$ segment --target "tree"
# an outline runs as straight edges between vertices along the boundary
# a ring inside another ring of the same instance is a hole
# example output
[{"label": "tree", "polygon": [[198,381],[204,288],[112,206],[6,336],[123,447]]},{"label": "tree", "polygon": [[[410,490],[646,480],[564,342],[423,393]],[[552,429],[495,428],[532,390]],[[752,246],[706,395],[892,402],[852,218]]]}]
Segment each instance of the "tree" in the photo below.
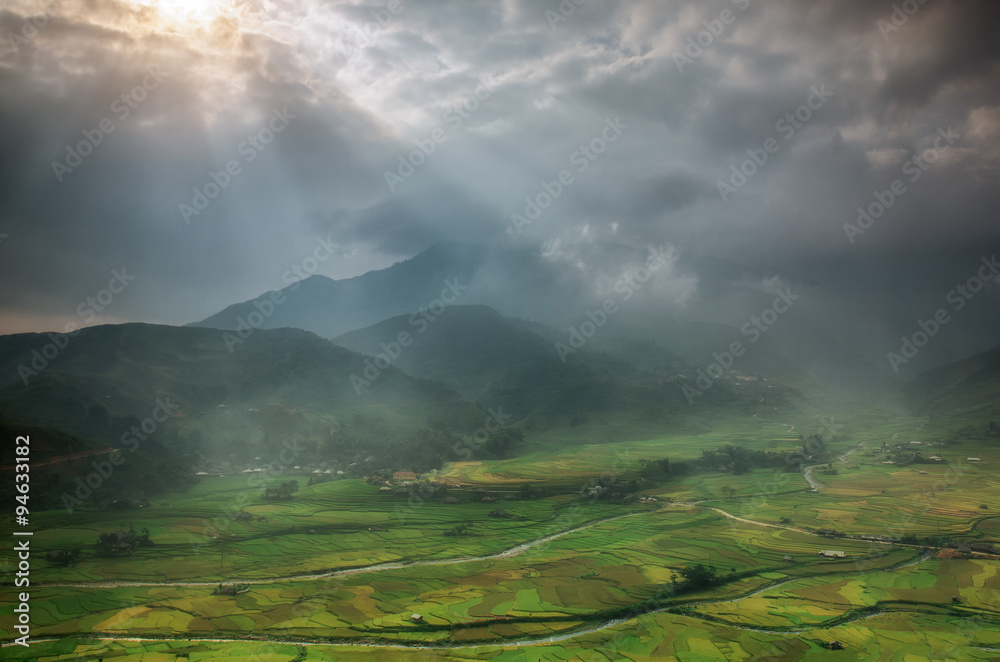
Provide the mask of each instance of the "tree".
[{"label": "tree", "polygon": [[118,541],[118,536],[114,533],[100,533],[98,539],[97,546],[102,553],[106,555],[110,555]]},{"label": "tree", "polygon": [[266,488],[262,498],[269,500],[287,500],[292,498],[292,494],[299,490],[298,482],[294,480],[290,480],[282,483],[277,486],[270,486]]},{"label": "tree", "polygon": [[80,559],[80,549],[73,549],[71,550],[52,550],[47,556],[47,560],[53,565],[63,567],[73,565]]},{"label": "tree", "polygon": [[91,432],[104,432],[110,425],[110,418],[107,408],[101,404],[94,404],[88,408],[83,425]]},{"label": "tree", "polygon": [[684,591],[692,591],[710,587],[719,583],[719,578],[714,568],[703,564],[698,564],[683,568],[680,572],[682,579],[678,584],[678,589]]}]

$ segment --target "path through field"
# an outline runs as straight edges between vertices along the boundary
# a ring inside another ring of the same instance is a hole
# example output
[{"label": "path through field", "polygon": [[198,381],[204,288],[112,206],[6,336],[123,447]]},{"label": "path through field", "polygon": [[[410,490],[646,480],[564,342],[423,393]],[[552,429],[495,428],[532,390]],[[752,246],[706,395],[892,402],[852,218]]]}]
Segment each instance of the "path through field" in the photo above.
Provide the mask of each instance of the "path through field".
[{"label": "path through field", "polygon": [[[352,576],[356,575],[421,566],[441,566],[472,562],[512,558],[521,554],[530,549],[567,535],[594,527],[603,523],[644,514],[649,511],[642,511],[596,520],[578,527],[545,536],[489,555],[432,560],[391,562],[338,570],[278,577],[240,580],[239,584],[258,585],[294,581],[301,581]],[[219,585],[220,581],[175,581],[159,582],[125,581],[111,580],[113,581],[71,582],[36,584],[41,588],[109,588],[132,587],[194,587]]]}]

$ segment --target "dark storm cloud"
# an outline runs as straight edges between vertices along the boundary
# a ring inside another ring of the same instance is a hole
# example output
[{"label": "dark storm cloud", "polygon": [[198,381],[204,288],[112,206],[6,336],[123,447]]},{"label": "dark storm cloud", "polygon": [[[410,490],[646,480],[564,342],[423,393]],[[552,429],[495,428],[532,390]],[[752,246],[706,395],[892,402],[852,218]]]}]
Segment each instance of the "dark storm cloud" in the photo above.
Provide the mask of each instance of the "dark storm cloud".
[{"label": "dark storm cloud", "polygon": [[483,232],[492,225],[489,221],[497,215],[490,207],[469,198],[464,190],[443,185],[439,187],[421,187],[381,201],[369,208],[342,212],[329,219],[316,222],[317,231],[322,233],[330,231],[347,242],[363,242],[372,244],[376,249],[390,255],[409,257],[436,242],[444,240],[466,243],[483,243],[491,239]]},{"label": "dark storm cloud", "polygon": [[[149,27],[150,10],[127,3],[64,3],[45,28],[16,50],[0,44],[0,231],[10,235],[3,245],[1,306],[9,318],[71,316],[76,303],[123,263],[136,265],[135,289],[116,302],[113,316],[184,323],[279,285],[276,277],[308,251],[317,234],[330,233],[345,249],[324,271],[340,277],[382,266],[443,239],[518,246],[572,264],[585,283],[617,268],[616,242],[639,247],[671,241],[685,254],[684,293],[704,257],[753,266],[754,273],[803,274],[816,281],[813,291],[845,316],[886,309],[906,318],[998,240],[996,179],[1000,165],[1000,45],[992,36],[1000,11],[992,2],[927,2],[892,31],[894,3],[756,1],[583,3],[566,16],[560,2],[405,0],[389,15],[387,1],[248,3],[240,13],[196,26]],[[50,164],[109,112],[109,105],[156,64],[172,74],[64,182],[57,182]],[[264,127],[273,108],[287,108],[296,118],[192,223],[184,225],[177,207],[234,158],[241,142]],[[960,136],[865,234],[850,242],[843,228],[884,189],[949,126]],[[572,169],[575,182],[520,236],[506,235],[512,215],[564,169]],[[448,137],[400,187],[387,186],[386,175],[438,126]],[[771,137],[781,148],[723,202],[717,185]],[[572,155],[598,137],[605,121],[617,119],[630,127],[582,172],[571,164]],[[787,137],[776,126],[824,84],[833,94]],[[678,55],[727,9],[734,19],[695,58],[679,67]],[[0,14],[4,33],[20,30],[30,5],[24,2]],[[484,77],[495,82],[491,94],[468,105]],[[457,127],[446,118],[463,106]]]}]

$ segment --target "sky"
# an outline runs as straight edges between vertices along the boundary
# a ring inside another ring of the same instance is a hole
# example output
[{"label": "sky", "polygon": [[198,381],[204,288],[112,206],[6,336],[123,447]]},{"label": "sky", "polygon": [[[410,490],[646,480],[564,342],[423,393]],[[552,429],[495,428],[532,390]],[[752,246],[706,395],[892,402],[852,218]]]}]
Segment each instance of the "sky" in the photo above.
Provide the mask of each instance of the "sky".
[{"label": "sky", "polygon": [[[185,324],[283,285],[281,275],[324,246],[315,273],[341,279],[391,265],[445,239],[535,252],[588,278],[615,258],[606,246],[672,246],[679,256],[673,300],[698,301],[698,284],[713,263],[752,265],[766,278],[787,273],[816,285],[833,308],[858,318],[923,319],[1000,249],[1000,41],[995,38],[1000,6],[991,0],[878,2],[867,0],[772,1],[424,0],[325,1],[7,0],[0,13],[0,333],[62,329],[64,325],[128,321]],[[996,310],[1000,291],[991,280],[977,296],[979,306]]]}]

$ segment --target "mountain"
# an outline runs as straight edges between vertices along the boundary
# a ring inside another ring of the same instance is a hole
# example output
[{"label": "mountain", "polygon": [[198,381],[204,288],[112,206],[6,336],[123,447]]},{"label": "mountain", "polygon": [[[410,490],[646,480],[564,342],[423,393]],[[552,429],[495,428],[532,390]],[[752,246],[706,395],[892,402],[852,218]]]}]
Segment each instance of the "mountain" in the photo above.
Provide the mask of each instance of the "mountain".
[{"label": "mountain", "polygon": [[[523,319],[518,324],[553,343],[568,340],[571,328],[578,328],[604,303],[612,300],[618,309],[586,347],[668,374],[712,363],[714,353],[723,352],[735,341],[755,340],[736,370],[785,377],[803,384],[823,380],[843,381],[845,373],[862,370],[865,381],[882,354],[860,352],[849,323],[827,312],[822,293],[808,278],[760,267],[755,268],[709,260],[678,260],[679,267],[660,270],[663,282],[626,285],[626,276],[653,255],[647,250],[605,242],[577,255],[543,254],[537,250],[499,246],[483,247],[442,241],[407,261],[351,279],[336,281],[316,275],[276,292],[231,307],[195,325],[222,329],[295,327],[310,331],[326,338],[338,338],[351,331],[368,328],[388,319],[427,309],[430,320],[446,305],[485,305],[511,316],[543,322],[533,328]],[[777,317],[757,343],[756,332],[744,327],[771,307],[780,291],[795,299],[788,312]],[[698,297],[685,303],[677,301],[677,293],[697,282]],[[352,339],[353,347],[372,351],[378,346]]]},{"label": "mountain", "polygon": [[[393,364],[411,375],[446,384],[468,399],[489,406],[502,406],[519,418],[534,411],[576,412],[616,406],[618,400],[616,387],[621,379],[636,376],[636,370],[621,362],[591,360],[586,364],[578,358],[564,362],[551,342],[486,306],[450,306],[431,322],[418,314],[394,317],[367,328],[347,333],[335,339],[335,343],[357,352],[374,356],[396,354]],[[407,334],[409,346],[399,346],[400,334]]]},{"label": "mountain", "polygon": [[[441,305],[487,305],[510,315],[540,319],[554,323],[573,319],[586,303],[592,303],[591,284],[564,261],[543,255],[537,247],[479,246],[442,241],[406,261],[353,278],[335,281],[323,276],[311,276],[276,292],[265,293],[253,300],[230,306],[219,313],[189,325],[234,330],[241,324],[263,328],[293,327],[311,331],[325,338],[334,338],[348,331],[366,327],[388,318],[425,309],[437,310]],[[617,245],[614,265],[640,263],[647,258],[646,251]],[[274,299],[282,302],[272,307]]]},{"label": "mountain", "polygon": [[991,351],[921,373],[906,387],[913,409],[934,419],[949,419],[957,423],[982,427],[992,421],[1000,422],[1000,345]]},{"label": "mountain", "polygon": [[[135,506],[148,497],[160,493],[184,489],[195,483],[188,464],[184,459],[152,437],[133,452],[124,452],[107,443],[47,426],[38,426],[0,419],[0,434],[12,444],[16,438],[27,438],[31,462],[31,484],[30,497],[33,511],[80,508],[88,499],[115,508]],[[0,492],[12,503],[16,494],[14,479],[8,479]],[[13,474],[14,467],[13,462],[0,466],[0,473]]]},{"label": "mountain", "polygon": [[439,461],[413,445],[413,435],[432,419],[458,430],[471,430],[481,423],[484,414],[465,402],[450,388],[413,378],[392,367],[382,370],[362,393],[355,388],[352,378],[366,372],[365,358],[308,332],[293,329],[257,330],[243,338],[216,330],[139,324],[89,327],[68,341],[37,373],[18,378],[19,366],[31,367],[32,348],[51,355],[49,334],[22,334],[0,337],[0,373],[7,379],[0,388],[0,417],[82,435],[117,448],[141,448],[143,453],[163,456],[173,462],[182,457],[193,463],[213,459],[248,466],[258,458],[261,463],[276,460],[291,442],[296,448],[296,464],[315,462],[345,467],[353,461],[381,466],[401,458],[419,458],[428,465]]},{"label": "mountain", "polygon": [[[628,341],[613,340],[573,349],[565,333],[537,323],[508,318],[486,306],[451,306],[430,323],[418,314],[396,317],[335,338],[334,342],[355,351],[373,356],[383,364],[388,362],[414,376],[445,384],[484,408],[500,408],[517,419],[538,415],[561,415],[564,420],[583,421],[591,414],[610,414],[656,418],[688,427],[692,416],[702,416],[704,411],[694,413],[681,387],[687,380],[674,378],[683,362],[664,348],[657,348],[656,360],[633,363],[613,355],[639,349]],[[743,394],[728,377],[705,395],[708,406],[737,410],[745,405]],[[653,351],[653,343],[647,343],[647,350]],[[613,349],[609,352],[601,351],[601,346]],[[660,361],[668,370],[659,370]],[[757,389],[747,389],[747,397]]]},{"label": "mountain", "polygon": [[413,312],[422,306],[428,307],[437,300],[455,301],[464,294],[484,260],[487,251],[481,247],[443,241],[414,257],[385,269],[374,271],[349,279],[335,280],[319,275],[310,276],[276,292],[266,293],[253,300],[233,305],[191,326],[234,330],[244,321],[245,325],[265,329],[290,327],[307,330],[326,338],[333,338],[347,331],[372,324],[393,316]]}]

